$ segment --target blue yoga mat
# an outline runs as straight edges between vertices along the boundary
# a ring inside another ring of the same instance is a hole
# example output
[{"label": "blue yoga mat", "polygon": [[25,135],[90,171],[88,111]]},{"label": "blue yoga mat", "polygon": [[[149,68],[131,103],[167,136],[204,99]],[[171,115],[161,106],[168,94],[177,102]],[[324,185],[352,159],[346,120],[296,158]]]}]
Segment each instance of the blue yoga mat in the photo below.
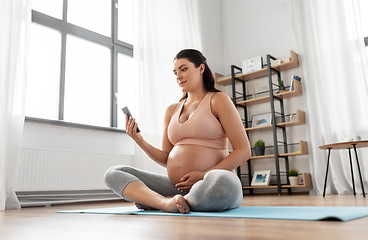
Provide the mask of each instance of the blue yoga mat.
[{"label": "blue yoga mat", "polygon": [[80,210],[64,211],[60,211],[57,213],[77,213],[100,214],[140,215],[167,216],[196,217],[210,217],[233,218],[269,219],[290,220],[328,220],[347,221],[368,216],[368,207],[295,207],[273,206],[242,206],[235,209],[218,212],[190,212],[189,214],[171,213],[167,213],[157,210],[140,210],[133,206],[131,207],[126,207],[104,208]]}]

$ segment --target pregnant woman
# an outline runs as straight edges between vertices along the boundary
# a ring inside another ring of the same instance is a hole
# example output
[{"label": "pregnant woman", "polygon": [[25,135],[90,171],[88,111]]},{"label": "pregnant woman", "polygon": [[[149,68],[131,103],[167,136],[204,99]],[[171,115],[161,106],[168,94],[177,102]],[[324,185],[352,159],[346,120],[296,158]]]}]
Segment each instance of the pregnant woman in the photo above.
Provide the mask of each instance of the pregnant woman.
[{"label": "pregnant woman", "polygon": [[[206,59],[201,52],[191,49],[179,51],[175,58],[173,72],[176,76],[177,82],[183,92],[183,96],[179,103],[173,104],[167,108],[164,119],[164,129],[161,149],[156,148],[146,142],[141,134],[136,131],[138,126],[133,117],[126,117],[126,132],[142,149],[149,157],[159,164],[167,168],[167,176],[148,172],[128,166],[113,166],[105,173],[105,183],[118,195],[128,201],[136,202],[137,206],[144,209],[154,208],[167,212],[189,213],[191,211],[221,211],[239,207],[242,202],[243,196],[241,183],[235,172],[236,168],[248,160],[251,155],[250,145],[239,115],[230,98],[215,88],[213,75],[207,64]],[[228,139],[232,146],[233,150],[229,155],[228,146]]]}]

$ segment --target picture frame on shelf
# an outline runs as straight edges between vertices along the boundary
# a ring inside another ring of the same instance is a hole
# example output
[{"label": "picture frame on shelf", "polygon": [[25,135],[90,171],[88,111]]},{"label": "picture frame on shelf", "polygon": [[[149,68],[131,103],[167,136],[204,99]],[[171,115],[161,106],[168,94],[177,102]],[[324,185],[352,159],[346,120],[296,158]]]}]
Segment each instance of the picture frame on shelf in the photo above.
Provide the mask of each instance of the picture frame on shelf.
[{"label": "picture frame on shelf", "polygon": [[261,171],[255,171],[253,174],[252,183],[251,181],[251,186],[268,186],[270,184],[271,174],[271,170],[265,170]]},{"label": "picture frame on shelf", "polygon": [[272,114],[270,113],[265,113],[263,114],[253,115],[252,118],[252,128],[256,127],[267,126],[272,124]]},{"label": "picture frame on shelf", "polygon": [[245,60],[242,63],[242,73],[244,74],[252,72],[259,70],[261,70],[263,67],[263,58],[260,56],[257,57]]}]

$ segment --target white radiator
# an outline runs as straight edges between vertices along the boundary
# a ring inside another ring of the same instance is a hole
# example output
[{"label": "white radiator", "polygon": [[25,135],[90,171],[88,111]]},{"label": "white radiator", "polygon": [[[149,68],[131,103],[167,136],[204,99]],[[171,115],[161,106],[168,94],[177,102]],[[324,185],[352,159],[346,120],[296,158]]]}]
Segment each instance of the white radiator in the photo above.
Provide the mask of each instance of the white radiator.
[{"label": "white radiator", "polygon": [[96,190],[107,189],[103,179],[105,173],[108,168],[114,165],[127,165],[134,166],[134,155],[116,155],[96,153],[73,152],[53,150],[22,149],[19,172],[15,187],[16,191],[59,191],[82,190]]}]

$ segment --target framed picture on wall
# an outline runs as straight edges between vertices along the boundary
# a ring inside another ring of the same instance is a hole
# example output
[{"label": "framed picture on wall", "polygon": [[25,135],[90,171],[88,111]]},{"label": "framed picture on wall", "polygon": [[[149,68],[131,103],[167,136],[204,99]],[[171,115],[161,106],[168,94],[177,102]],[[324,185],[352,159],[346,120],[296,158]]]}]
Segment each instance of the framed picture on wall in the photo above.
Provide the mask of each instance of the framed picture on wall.
[{"label": "framed picture on wall", "polygon": [[268,186],[270,184],[271,170],[265,170],[261,171],[256,171],[254,172],[251,184],[251,186]]},{"label": "framed picture on wall", "polygon": [[272,114],[270,113],[265,113],[263,114],[253,115],[252,118],[252,128],[256,127],[267,126],[272,124]]},{"label": "framed picture on wall", "polygon": [[261,70],[263,66],[263,60],[261,56],[250,59],[244,60],[242,63],[242,73],[244,74],[259,70]]}]

